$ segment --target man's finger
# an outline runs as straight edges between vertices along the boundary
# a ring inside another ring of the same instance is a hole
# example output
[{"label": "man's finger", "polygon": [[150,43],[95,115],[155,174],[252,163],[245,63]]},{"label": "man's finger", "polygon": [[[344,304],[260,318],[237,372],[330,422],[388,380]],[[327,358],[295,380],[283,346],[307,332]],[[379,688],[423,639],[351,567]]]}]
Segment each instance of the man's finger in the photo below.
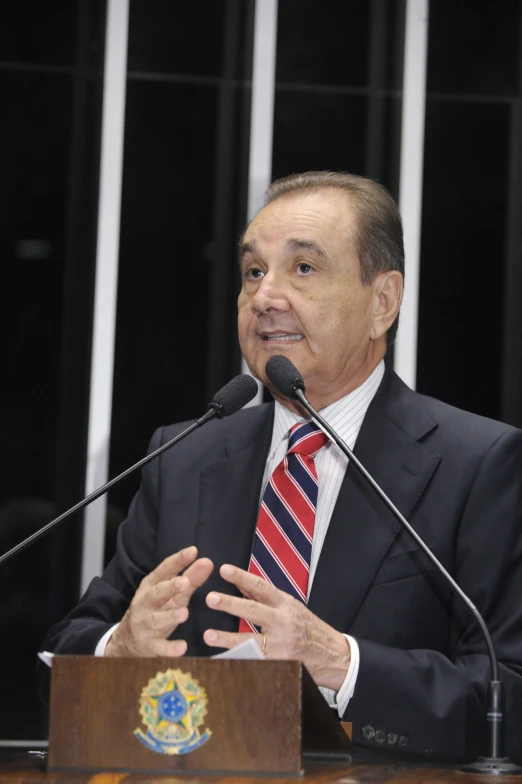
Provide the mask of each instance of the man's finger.
[{"label": "man's finger", "polygon": [[[235,647],[248,639],[253,638],[262,649],[262,635],[258,634],[244,633],[233,633],[210,629],[204,632],[203,638],[206,644],[212,647],[217,647],[230,649]],[[261,645],[259,641],[261,638]]]},{"label": "man's finger", "polygon": [[187,607],[178,607],[174,609],[162,609],[146,614],[145,623],[149,630],[153,631],[163,638],[169,636],[176,627],[187,620],[189,613]]},{"label": "man's finger", "polygon": [[155,639],[150,641],[149,651],[150,650],[149,656],[174,657],[179,657],[184,655],[187,650],[187,643],[183,640],[176,640],[172,641],[163,639]]},{"label": "man's finger", "polygon": [[195,590],[200,587],[206,582],[213,570],[214,566],[211,560],[207,558],[201,558],[192,564],[183,574],[182,579],[189,581],[181,592],[174,597],[177,605],[181,607],[187,606]]},{"label": "man's finger", "polygon": [[225,563],[220,570],[220,575],[228,582],[233,584],[242,591],[244,595],[270,607],[278,607],[288,595],[276,588],[264,579],[239,568]]},{"label": "man's finger", "polygon": [[210,592],[206,598],[207,605],[213,609],[225,612],[248,621],[257,626],[269,626],[273,615],[273,610],[265,605],[253,600],[241,598],[215,592]]},{"label": "man's finger", "polygon": [[172,578],[176,576],[194,562],[197,556],[197,547],[191,546],[175,553],[163,560],[144,580],[149,584],[155,584]]},{"label": "man's finger", "polygon": [[194,590],[202,585],[209,577],[213,569],[213,564],[208,558],[199,559],[191,564],[184,574],[159,582],[144,586],[145,590],[141,604],[152,609],[166,609],[187,606]]},{"label": "man's finger", "polygon": [[163,608],[166,609],[170,606],[175,607],[177,602],[170,603],[171,598],[175,600],[177,595],[190,588],[190,581],[184,576],[178,576],[148,586],[140,603],[153,609]]},{"label": "man's finger", "polygon": [[200,587],[208,578],[213,570],[214,566],[213,562],[207,557],[200,558],[189,566],[182,576],[188,578],[193,588]]}]

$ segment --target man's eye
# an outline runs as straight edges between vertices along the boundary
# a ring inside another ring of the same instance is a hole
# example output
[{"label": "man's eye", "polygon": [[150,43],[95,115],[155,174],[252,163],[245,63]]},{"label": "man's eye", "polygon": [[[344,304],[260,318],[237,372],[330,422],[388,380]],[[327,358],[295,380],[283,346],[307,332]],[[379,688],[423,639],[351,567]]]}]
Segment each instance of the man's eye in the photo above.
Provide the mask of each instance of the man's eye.
[{"label": "man's eye", "polygon": [[299,263],[298,266],[298,272],[303,275],[308,275],[313,269],[313,268],[310,264],[304,263]]},{"label": "man's eye", "polygon": [[245,274],[247,279],[252,280],[256,280],[260,279],[263,275],[263,273],[260,269],[256,268],[252,268],[247,270]]}]

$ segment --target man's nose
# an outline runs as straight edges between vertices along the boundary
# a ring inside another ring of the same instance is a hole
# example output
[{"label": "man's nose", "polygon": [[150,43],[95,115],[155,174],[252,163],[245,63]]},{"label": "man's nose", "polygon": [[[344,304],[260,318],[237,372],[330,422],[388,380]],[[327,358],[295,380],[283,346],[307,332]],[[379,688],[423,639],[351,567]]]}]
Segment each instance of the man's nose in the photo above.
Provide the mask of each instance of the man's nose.
[{"label": "man's nose", "polygon": [[280,276],[267,272],[260,281],[252,301],[252,306],[257,312],[262,313],[271,310],[288,310],[290,307],[284,282]]}]

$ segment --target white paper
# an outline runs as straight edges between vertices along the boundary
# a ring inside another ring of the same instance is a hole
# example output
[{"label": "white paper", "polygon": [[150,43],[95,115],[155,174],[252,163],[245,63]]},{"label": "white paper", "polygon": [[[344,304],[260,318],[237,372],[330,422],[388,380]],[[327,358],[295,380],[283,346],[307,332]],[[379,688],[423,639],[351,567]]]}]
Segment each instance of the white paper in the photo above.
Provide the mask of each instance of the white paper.
[{"label": "white paper", "polygon": [[214,656],[211,658],[228,659],[255,660],[264,660],[266,657],[253,637],[235,647]]},{"label": "white paper", "polygon": [[38,658],[45,664],[49,667],[52,667],[52,660],[55,655],[54,653],[46,651],[42,651],[44,652],[38,652]]}]

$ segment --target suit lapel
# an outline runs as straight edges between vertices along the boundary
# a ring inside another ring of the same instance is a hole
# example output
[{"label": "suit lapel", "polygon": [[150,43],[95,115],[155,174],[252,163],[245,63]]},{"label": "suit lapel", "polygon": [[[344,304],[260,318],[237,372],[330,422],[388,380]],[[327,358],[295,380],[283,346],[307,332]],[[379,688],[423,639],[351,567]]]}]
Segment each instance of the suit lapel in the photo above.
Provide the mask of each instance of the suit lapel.
[{"label": "suit lapel", "polygon": [[[349,464],[328,529],[314,579],[308,605],[311,611],[340,631],[347,631],[380,565],[401,527],[378,496],[367,484],[353,465]],[[387,370],[380,387],[368,410],[356,443],[354,452],[368,471],[388,495],[404,516],[408,518],[427,486],[441,458],[417,441],[437,426],[436,422],[427,415],[421,399],[409,390],[392,371]]]},{"label": "suit lapel", "polygon": [[193,596],[199,612],[194,613],[197,630],[201,632],[208,628],[218,628],[237,632],[238,619],[209,609],[204,602],[204,597],[210,590],[238,594],[235,588],[221,579],[219,575],[219,567],[224,563],[232,563],[246,570],[248,566],[258,513],[260,491],[268,452],[271,443],[273,420],[273,405],[263,405],[251,410],[249,419],[238,417],[226,440],[226,456],[218,462],[203,470],[200,479],[199,509],[196,536],[196,543],[200,555],[209,557],[216,565],[200,596]]}]

